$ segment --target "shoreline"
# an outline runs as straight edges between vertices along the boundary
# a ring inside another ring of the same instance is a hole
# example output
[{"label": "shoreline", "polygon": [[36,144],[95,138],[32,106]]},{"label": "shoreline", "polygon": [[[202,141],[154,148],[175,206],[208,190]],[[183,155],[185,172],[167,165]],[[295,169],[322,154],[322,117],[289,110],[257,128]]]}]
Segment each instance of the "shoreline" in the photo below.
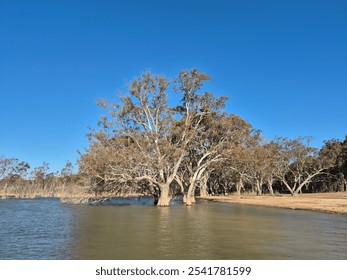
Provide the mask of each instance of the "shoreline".
[{"label": "shoreline", "polygon": [[[208,201],[227,203],[231,203],[247,205],[260,206],[276,208],[281,208],[297,210],[305,210],[336,214],[342,214],[347,215],[347,192],[337,192],[332,193],[308,193],[300,194],[294,197],[288,194],[281,194],[272,196],[268,195],[257,196],[253,194],[243,194],[240,196],[233,194],[226,196],[209,196],[197,197],[198,199]],[[89,204],[90,200],[95,202],[110,199],[110,197],[104,196],[95,197],[95,196],[76,194],[59,194],[40,194],[22,195],[10,193],[6,195],[0,192],[0,200],[9,198],[26,199],[49,198],[58,198],[62,203],[81,204]],[[137,195],[129,195],[121,197],[137,197]]]},{"label": "shoreline", "polygon": [[252,195],[243,195],[239,196],[235,195],[225,196],[215,196],[199,197],[200,199],[210,201],[228,203],[232,203],[248,205],[271,207],[298,210],[305,210],[336,214],[342,214],[347,215],[347,192],[339,192],[337,193],[316,193],[300,194],[294,197],[286,194],[282,195],[273,195],[275,196],[265,195],[260,196]]}]

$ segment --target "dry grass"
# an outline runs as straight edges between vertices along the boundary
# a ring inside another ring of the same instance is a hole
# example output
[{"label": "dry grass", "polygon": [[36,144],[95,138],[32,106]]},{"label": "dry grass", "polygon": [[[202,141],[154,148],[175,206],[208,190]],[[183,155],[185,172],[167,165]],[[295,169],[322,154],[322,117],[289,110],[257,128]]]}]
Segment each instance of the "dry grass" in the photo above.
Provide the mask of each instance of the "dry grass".
[{"label": "dry grass", "polygon": [[261,196],[251,195],[245,195],[237,196],[233,195],[229,196],[217,196],[201,197],[204,199],[215,201],[261,206],[274,207],[294,209],[309,210],[325,212],[332,213],[347,214],[347,192],[341,192],[337,193],[327,193],[305,194],[300,194],[297,196],[283,195],[273,196],[265,195]]},{"label": "dry grass", "polygon": [[39,188],[34,188],[25,186],[20,188],[9,188],[5,190],[0,188],[0,196],[3,200],[7,197],[23,198],[27,198],[32,199],[41,197],[42,198],[47,198],[54,197],[58,198],[75,197],[84,198],[86,195],[86,191],[82,186],[77,186],[66,188],[61,188],[47,189],[43,190]]},{"label": "dry grass", "polygon": [[[271,196],[267,195],[259,196],[248,194],[239,196],[235,195],[225,196],[215,196],[201,197],[202,199],[214,201],[252,205],[296,209],[309,210],[333,213],[347,214],[347,192],[340,192],[336,193],[327,193],[305,194],[301,194],[294,197],[290,195],[279,195]],[[32,189],[27,189],[19,192],[7,190],[5,194],[1,189],[0,192],[0,198],[4,199],[8,196],[19,198],[55,197],[60,198],[62,202],[80,204],[88,203],[89,199],[100,200],[111,196],[103,196],[97,197],[87,193],[83,187],[77,186],[71,188],[55,190],[54,192],[50,191],[39,191]]]},{"label": "dry grass", "polygon": [[110,198],[115,197],[137,197],[142,194],[132,192],[128,192],[123,194],[109,193],[105,193],[98,195],[93,194],[88,192],[86,188],[82,186],[75,185],[64,188],[61,187],[52,189],[48,189],[44,190],[37,188],[21,187],[23,188],[9,188],[5,191],[2,189],[0,189],[0,199],[6,199],[10,197],[15,198],[24,198],[28,199],[43,198],[59,198],[62,203],[79,204],[88,204],[92,201],[101,202]]}]

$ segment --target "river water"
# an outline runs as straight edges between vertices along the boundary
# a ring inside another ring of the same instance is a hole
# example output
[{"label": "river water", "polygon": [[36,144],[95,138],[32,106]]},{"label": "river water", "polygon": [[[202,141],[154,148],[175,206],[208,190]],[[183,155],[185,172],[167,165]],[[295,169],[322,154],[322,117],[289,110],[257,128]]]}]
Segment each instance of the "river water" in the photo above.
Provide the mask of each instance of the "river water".
[{"label": "river water", "polygon": [[133,200],[115,200],[115,205],[77,205],[63,204],[57,199],[0,199],[0,259],[347,259],[347,216],[314,212],[229,204],[212,202],[201,202],[193,207],[176,205],[166,208],[153,207],[149,199]]}]

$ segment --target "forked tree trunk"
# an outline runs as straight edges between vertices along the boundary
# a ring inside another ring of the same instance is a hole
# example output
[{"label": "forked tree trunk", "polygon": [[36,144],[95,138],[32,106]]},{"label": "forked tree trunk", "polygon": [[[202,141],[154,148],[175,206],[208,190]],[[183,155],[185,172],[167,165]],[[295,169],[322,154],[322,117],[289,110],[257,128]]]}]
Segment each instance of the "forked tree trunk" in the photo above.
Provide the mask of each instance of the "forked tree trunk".
[{"label": "forked tree trunk", "polygon": [[196,185],[197,182],[200,177],[199,173],[195,173],[193,177],[189,180],[190,182],[188,189],[185,203],[187,206],[191,206],[195,203],[196,203],[195,197],[195,193]]},{"label": "forked tree trunk", "polygon": [[294,196],[295,196],[293,189],[292,189],[284,178],[281,178],[281,180],[284,185],[293,197]]},{"label": "forked tree trunk", "polygon": [[257,180],[256,184],[257,190],[257,196],[262,196],[262,187],[263,181],[261,180]]},{"label": "forked tree trunk", "polygon": [[185,204],[187,200],[187,192],[186,194],[185,189],[183,181],[178,177],[177,176],[176,181],[180,187],[182,195],[183,203]]},{"label": "forked tree trunk", "polygon": [[273,187],[273,180],[269,179],[267,182],[267,185],[271,196],[275,195],[274,194]]}]

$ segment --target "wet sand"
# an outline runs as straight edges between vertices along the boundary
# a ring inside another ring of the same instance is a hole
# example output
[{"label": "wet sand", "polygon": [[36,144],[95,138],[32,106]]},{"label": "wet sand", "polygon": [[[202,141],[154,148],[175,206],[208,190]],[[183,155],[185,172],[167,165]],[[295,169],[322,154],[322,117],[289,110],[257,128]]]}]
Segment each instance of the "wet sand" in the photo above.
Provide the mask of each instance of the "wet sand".
[{"label": "wet sand", "polygon": [[215,196],[201,197],[201,199],[222,202],[243,204],[252,205],[284,208],[302,210],[310,210],[331,213],[347,214],[347,192],[340,192],[338,193],[328,193],[306,194],[299,194],[298,196],[284,195],[277,195],[273,196],[267,195],[260,196],[252,195],[244,195],[238,196],[234,195],[226,196]]}]

